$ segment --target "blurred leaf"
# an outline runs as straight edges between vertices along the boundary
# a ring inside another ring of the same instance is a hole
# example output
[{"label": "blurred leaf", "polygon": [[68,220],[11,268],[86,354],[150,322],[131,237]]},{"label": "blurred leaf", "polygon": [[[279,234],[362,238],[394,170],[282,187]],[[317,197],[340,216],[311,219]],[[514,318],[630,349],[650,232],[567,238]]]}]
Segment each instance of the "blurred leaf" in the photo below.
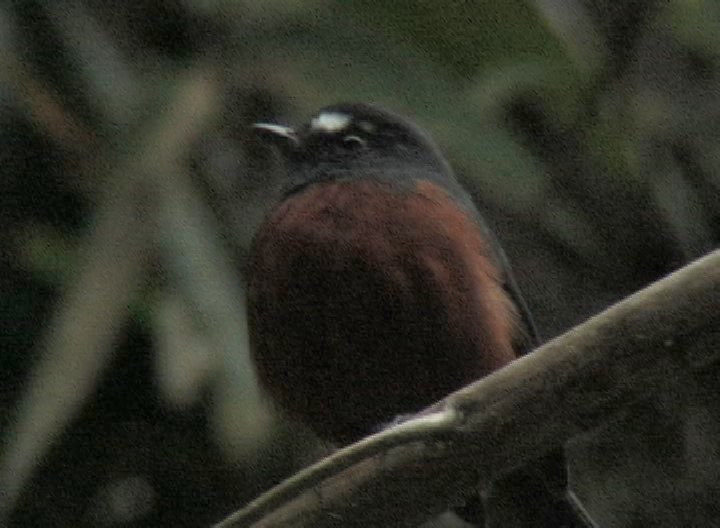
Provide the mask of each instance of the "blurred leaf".
[{"label": "blurred leaf", "polygon": [[86,254],[74,281],[69,287],[41,343],[42,354],[30,377],[0,459],[0,523],[4,523],[32,472],[93,392],[101,373],[108,364],[114,349],[113,345],[128,315],[127,308],[139,289],[148,255],[149,229],[143,197],[147,190],[146,181],[150,176],[170,170],[199,131],[199,127],[212,115],[213,104],[201,105],[196,95],[200,90],[212,101],[207,70],[198,68],[176,83],[173,98],[155,113],[152,125],[132,144],[138,149],[125,152],[114,171],[104,201],[97,214],[94,228],[86,246]]},{"label": "blurred leaf", "polygon": [[[161,397],[175,409],[189,409],[200,401],[204,390],[209,385],[211,377],[216,374],[221,365],[218,354],[214,353],[210,341],[202,334],[183,299],[177,295],[166,293],[157,298],[154,305],[153,316],[155,375]],[[239,378],[239,384],[244,382]]]},{"label": "blurred leaf", "polygon": [[409,47],[416,48],[424,57],[445,70],[460,82],[488,69],[509,61],[523,61],[560,54],[561,50],[553,36],[541,25],[532,5],[523,0],[512,0],[501,2],[485,0],[470,2],[385,2],[378,0],[363,0],[350,3],[336,0],[329,9],[350,8],[354,12],[357,25],[364,25],[388,34]]},{"label": "blurred leaf", "polygon": [[583,71],[592,72],[597,71],[607,58],[608,51],[602,36],[596,27],[585,2],[579,1],[555,0],[536,0],[535,4],[549,27],[564,43],[569,54]]},{"label": "blurred leaf", "polygon": [[135,120],[142,104],[140,79],[127,58],[123,56],[115,41],[80,4],[72,2],[64,3],[48,3],[48,10],[68,53],[75,72],[75,80],[82,82],[85,96],[98,114],[102,116],[101,123],[112,123],[114,127],[130,124]]}]

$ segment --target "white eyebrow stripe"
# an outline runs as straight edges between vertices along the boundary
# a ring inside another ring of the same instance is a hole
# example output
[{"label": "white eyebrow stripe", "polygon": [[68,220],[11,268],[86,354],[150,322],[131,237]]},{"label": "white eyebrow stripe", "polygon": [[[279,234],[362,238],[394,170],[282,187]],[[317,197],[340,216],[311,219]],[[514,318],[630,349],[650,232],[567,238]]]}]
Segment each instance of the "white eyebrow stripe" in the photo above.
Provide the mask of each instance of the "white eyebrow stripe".
[{"label": "white eyebrow stripe", "polygon": [[311,120],[311,129],[317,131],[323,131],[329,133],[334,133],[342,130],[348,127],[352,119],[349,115],[337,112],[323,112]]}]

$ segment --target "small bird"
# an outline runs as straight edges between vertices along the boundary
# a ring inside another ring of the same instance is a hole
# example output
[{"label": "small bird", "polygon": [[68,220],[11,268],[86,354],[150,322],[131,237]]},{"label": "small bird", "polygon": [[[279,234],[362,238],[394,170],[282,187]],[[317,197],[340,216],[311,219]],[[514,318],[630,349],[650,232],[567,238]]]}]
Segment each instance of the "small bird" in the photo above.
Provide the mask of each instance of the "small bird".
[{"label": "small bird", "polygon": [[[309,122],[296,130],[275,124],[255,124],[259,137],[278,148],[287,165],[287,178],[282,198],[272,209],[254,237],[248,265],[248,312],[253,358],[261,384],[283,411],[310,427],[321,438],[341,446],[378,431],[399,416],[417,412],[458,389],[506,365],[538,344],[536,328],[513,278],[505,254],[438,148],[420,128],[398,115],[365,103],[343,103],[320,109]],[[557,450],[496,484],[520,511],[516,515],[528,521],[514,526],[593,527],[593,522],[567,488],[567,470],[562,450]],[[472,520],[490,525],[492,514],[476,500]]]}]

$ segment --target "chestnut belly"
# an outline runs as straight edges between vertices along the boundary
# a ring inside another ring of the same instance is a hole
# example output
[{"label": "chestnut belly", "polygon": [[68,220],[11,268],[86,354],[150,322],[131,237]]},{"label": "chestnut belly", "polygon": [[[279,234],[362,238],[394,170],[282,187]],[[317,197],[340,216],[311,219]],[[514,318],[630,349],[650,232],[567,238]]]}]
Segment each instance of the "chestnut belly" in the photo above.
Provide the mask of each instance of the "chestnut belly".
[{"label": "chestnut belly", "polygon": [[398,188],[383,182],[364,180],[316,184],[286,199],[271,213],[255,237],[249,269],[248,306],[253,356],[261,383],[284,411],[307,424],[322,438],[341,444],[357,440],[400,415],[415,412],[462,386],[502,366],[516,357],[511,344],[518,325],[516,311],[504,290],[488,245],[473,219],[441,189],[429,183],[418,183],[415,189]]}]

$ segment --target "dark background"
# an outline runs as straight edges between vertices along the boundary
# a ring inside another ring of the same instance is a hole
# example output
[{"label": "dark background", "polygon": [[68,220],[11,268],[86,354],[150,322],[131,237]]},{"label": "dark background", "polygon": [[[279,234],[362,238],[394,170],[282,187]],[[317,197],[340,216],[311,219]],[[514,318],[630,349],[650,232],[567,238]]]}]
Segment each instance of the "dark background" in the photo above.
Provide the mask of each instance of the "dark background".
[{"label": "dark background", "polygon": [[[200,526],[215,522],[323,451],[307,432],[275,415],[256,389],[247,357],[242,272],[251,235],[276,193],[281,173],[271,152],[254,142],[247,128],[252,121],[274,119],[296,124],[320,106],[343,100],[372,101],[413,117],[434,135],[504,243],[543,335],[549,338],[715,247],[720,237],[720,6],[716,1],[515,0],[463,2],[142,0],[25,1],[0,3],[0,451],[0,513],[8,526]],[[632,406],[622,420],[575,440],[570,447],[576,489],[602,526],[717,526],[720,473],[717,371],[693,377],[684,392]]]}]

